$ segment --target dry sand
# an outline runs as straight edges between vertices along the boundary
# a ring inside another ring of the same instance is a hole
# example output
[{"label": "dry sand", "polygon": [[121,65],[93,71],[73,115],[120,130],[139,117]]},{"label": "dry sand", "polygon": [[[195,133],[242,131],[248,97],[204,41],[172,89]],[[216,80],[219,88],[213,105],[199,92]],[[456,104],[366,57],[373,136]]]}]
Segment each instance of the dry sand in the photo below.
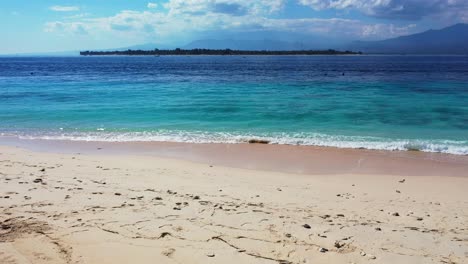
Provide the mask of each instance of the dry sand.
[{"label": "dry sand", "polygon": [[468,263],[468,177],[448,177],[439,168],[438,175],[424,176],[387,175],[359,173],[345,174],[309,175],[233,168],[181,160],[141,155],[84,154],[35,152],[13,147],[0,147],[0,263],[275,263]]}]

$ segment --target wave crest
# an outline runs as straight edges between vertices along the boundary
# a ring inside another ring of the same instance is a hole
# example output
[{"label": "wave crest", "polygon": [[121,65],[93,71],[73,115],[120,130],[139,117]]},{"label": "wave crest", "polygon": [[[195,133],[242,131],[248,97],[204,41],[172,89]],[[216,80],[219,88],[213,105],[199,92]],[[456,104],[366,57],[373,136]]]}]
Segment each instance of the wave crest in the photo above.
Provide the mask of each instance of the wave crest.
[{"label": "wave crest", "polygon": [[316,146],[361,149],[400,151],[418,151],[444,153],[460,155],[468,155],[468,141],[442,140],[402,139],[394,139],[366,136],[353,136],[331,135],[316,133],[239,133],[192,131],[174,131],[166,130],[147,132],[108,132],[104,130],[100,130],[97,132],[66,132],[62,131],[54,133],[49,132],[32,134],[30,133],[16,133],[0,134],[3,136],[16,136],[23,139],[61,140],[82,141],[128,142],[175,142],[198,143],[225,143],[229,144],[246,143],[253,139],[268,141],[273,144]]}]

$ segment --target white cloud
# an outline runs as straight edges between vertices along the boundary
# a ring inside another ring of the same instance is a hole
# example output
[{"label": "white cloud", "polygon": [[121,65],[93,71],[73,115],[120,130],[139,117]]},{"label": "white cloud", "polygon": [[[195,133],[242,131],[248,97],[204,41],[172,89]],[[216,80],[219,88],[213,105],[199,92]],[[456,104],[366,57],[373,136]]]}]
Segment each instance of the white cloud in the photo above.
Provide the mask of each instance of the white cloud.
[{"label": "white cloud", "polygon": [[77,22],[64,22],[56,21],[54,22],[49,22],[45,24],[45,26],[44,30],[47,32],[51,32],[68,33],[83,35],[88,33],[86,29],[87,25],[83,23]]},{"label": "white cloud", "polygon": [[181,35],[188,36],[193,33],[199,33],[205,31],[217,31],[221,30],[225,32],[233,31],[276,31],[291,32],[303,34],[335,36],[342,38],[361,39],[376,39],[397,36],[410,33],[412,28],[407,26],[399,27],[389,24],[379,24],[365,23],[358,20],[333,18],[325,19],[308,18],[304,19],[277,19],[247,15],[241,16],[232,16],[224,14],[208,14],[198,15],[180,14],[176,15],[153,12],[122,11],[114,16],[101,18],[84,19],[79,22],[55,22],[46,26],[48,32],[62,31],[76,32],[79,24],[83,30],[99,35],[104,32],[112,32],[121,36],[127,36],[131,38],[138,36],[154,37],[160,39],[175,38]]},{"label": "white cloud", "polygon": [[354,9],[371,16],[390,19],[402,19],[415,20],[430,16],[443,16],[461,18],[468,12],[468,0],[298,0],[299,3],[305,6],[308,6],[316,10],[331,9]]},{"label": "white cloud", "polygon": [[77,6],[64,6],[54,5],[56,6],[51,6],[49,9],[53,11],[62,12],[67,12],[78,11],[81,9]]},{"label": "white cloud", "polygon": [[179,14],[184,13],[191,14],[212,13],[239,14],[241,10],[245,14],[270,14],[279,11],[283,7],[287,0],[257,0],[253,1],[237,0],[171,0],[163,5],[172,14]]},{"label": "white cloud", "polygon": [[148,2],[147,7],[148,8],[153,9],[158,7],[158,4],[156,3]]},{"label": "white cloud", "polygon": [[[273,14],[281,10],[287,0],[259,0],[255,1],[233,0],[169,0],[160,11],[138,11],[124,10],[112,16],[99,18],[79,17],[71,21],[52,22],[45,25],[45,31],[50,32],[76,34],[89,34],[96,38],[113,37],[136,41],[155,41],[159,42],[176,41],[186,41],[205,32],[259,32],[266,31],[289,32],[307,35],[322,35],[344,39],[377,39],[388,38],[413,33],[414,25],[396,26],[390,23],[379,23],[365,22],[354,19],[332,18],[325,19],[313,18],[294,18],[288,19],[274,18]],[[345,5],[345,2],[350,3],[354,0],[341,0],[333,1],[329,0],[330,3]],[[299,0],[303,2],[314,3],[324,2],[320,0]],[[383,3],[391,0],[371,0],[371,1]]]},{"label": "white cloud", "polygon": [[92,14],[88,13],[81,13],[73,15],[69,16],[62,17],[65,19],[71,19],[69,20],[77,19],[81,19],[87,17],[88,17]]}]

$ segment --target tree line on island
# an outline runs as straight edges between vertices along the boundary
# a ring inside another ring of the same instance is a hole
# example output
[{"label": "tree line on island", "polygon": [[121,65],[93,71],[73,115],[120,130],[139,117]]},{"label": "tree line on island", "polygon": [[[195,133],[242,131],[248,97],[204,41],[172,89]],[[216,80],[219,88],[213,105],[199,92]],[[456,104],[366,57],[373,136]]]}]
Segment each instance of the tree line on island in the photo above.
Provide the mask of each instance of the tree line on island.
[{"label": "tree line on island", "polygon": [[362,54],[362,52],[344,51],[338,51],[333,49],[323,50],[280,50],[276,51],[270,50],[242,50],[220,49],[182,49],[178,48],[173,50],[161,50],[157,49],[151,50],[136,50],[114,51],[81,51],[79,55],[86,56],[120,55],[133,56],[150,56],[173,55],[355,55]]}]

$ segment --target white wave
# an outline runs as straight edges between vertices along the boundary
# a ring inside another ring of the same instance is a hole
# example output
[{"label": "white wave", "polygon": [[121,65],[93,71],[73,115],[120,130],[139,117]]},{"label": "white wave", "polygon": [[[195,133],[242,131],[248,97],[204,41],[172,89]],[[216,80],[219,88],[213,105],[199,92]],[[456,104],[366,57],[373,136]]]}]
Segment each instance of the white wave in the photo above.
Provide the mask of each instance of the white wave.
[{"label": "white wave", "polygon": [[268,133],[260,134],[216,132],[206,132],[198,131],[194,132],[182,131],[170,131],[165,130],[154,132],[108,132],[104,131],[94,132],[77,132],[39,133],[35,134],[25,133],[8,133],[11,135],[24,139],[60,140],[83,141],[129,142],[175,142],[198,143],[226,143],[231,144],[242,143],[246,143],[251,139],[257,139],[269,141],[272,144],[301,145],[344,148],[400,151],[417,150],[415,151],[446,153],[460,155],[468,155],[468,141],[444,140],[402,139],[392,139],[376,137],[360,136],[329,135],[316,133]]}]

